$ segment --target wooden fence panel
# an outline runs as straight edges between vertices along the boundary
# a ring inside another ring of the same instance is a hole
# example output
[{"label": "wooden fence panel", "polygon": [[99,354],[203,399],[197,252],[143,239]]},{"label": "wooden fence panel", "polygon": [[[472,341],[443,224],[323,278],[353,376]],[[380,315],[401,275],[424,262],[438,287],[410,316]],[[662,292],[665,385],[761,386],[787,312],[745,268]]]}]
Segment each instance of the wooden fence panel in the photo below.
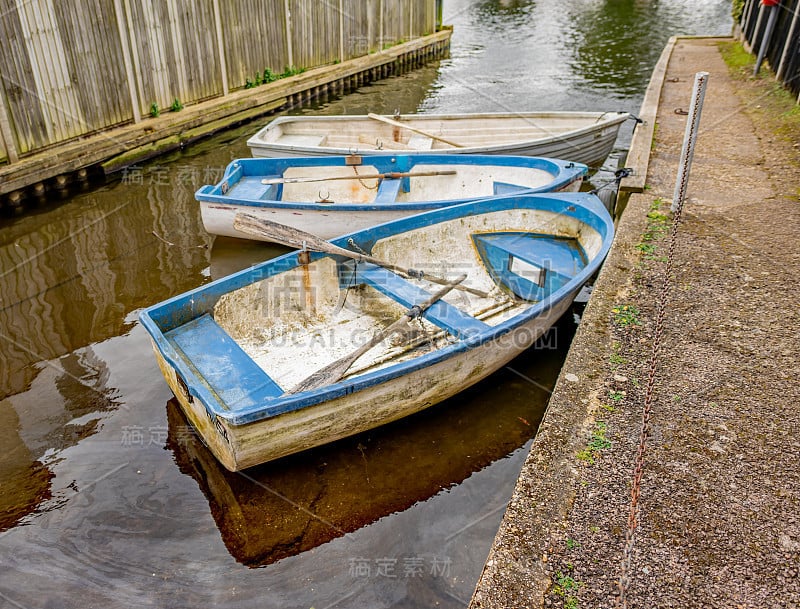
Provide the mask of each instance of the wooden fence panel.
[{"label": "wooden fence panel", "polygon": [[380,50],[381,45],[380,38],[380,0],[344,0],[343,5],[343,41],[344,59],[350,59]]},{"label": "wooden fence panel", "polygon": [[292,30],[293,59],[294,67],[305,67],[329,64],[340,59],[340,13],[338,0],[329,0],[312,2],[308,0],[291,0],[290,7]]},{"label": "wooden fence panel", "polygon": [[[30,153],[67,140],[148,116],[153,103],[162,111],[177,99],[185,105],[224,94],[223,76],[229,90],[239,89],[249,81],[258,84],[267,68],[277,75],[289,68],[309,68],[354,58],[434,31],[435,0],[70,0],[0,0],[0,100],[8,119],[1,122],[0,159]],[[217,37],[215,6],[219,7],[222,44]]]},{"label": "wooden fence panel", "polygon": [[9,115],[12,129],[16,132],[17,148],[20,153],[32,150],[41,142],[46,140],[45,121],[35,89],[27,84],[33,82],[33,69],[24,40],[19,17],[14,0],[1,0],[0,5],[0,37],[3,41],[0,54],[0,76],[2,80],[2,93],[5,97],[6,108]]},{"label": "wooden fence panel", "polygon": [[113,0],[74,0],[70,2],[58,2],[53,5],[58,28],[65,42],[63,59],[71,81],[75,87],[77,104],[83,122],[81,131],[89,132],[129,121],[133,118],[121,45],[119,39]]},{"label": "wooden fence panel", "polygon": [[266,68],[277,74],[283,72],[289,62],[286,40],[286,17],[284,0],[220,0],[220,6],[227,61],[228,78],[231,90],[244,86],[247,80],[254,82],[257,72],[263,77],[263,73]]}]

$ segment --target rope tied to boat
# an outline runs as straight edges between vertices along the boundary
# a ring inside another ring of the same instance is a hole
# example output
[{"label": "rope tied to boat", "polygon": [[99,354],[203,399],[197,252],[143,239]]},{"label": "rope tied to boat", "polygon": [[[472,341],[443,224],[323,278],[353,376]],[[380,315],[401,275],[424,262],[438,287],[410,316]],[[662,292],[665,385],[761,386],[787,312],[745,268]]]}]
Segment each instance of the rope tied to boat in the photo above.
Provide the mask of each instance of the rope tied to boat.
[{"label": "rope tied to boat", "polygon": [[409,320],[414,320],[420,318],[423,312],[419,305],[415,305],[409,309],[406,314]]},{"label": "rope tied to boat", "polygon": [[633,174],[633,168],[621,168],[614,171],[614,178],[606,181],[599,186],[599,187],[589,191],[589,194],[597,195],[604,190],[613,187],[618,188],[622,179],[629,177]]}]

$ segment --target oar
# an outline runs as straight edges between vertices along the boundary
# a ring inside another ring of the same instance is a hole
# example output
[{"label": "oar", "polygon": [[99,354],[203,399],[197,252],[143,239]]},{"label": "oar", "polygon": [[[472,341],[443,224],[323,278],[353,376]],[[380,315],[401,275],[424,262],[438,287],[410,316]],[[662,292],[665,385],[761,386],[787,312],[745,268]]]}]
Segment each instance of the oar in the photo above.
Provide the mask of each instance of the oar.
[{"label": "oar", "polygon": [[429,297],[426,301],[407,310],[403,316],[381,331],[377,333],[366,343],[348,355],[337,360],[310,375],[293,388],[286,392],[292,394],[314,389],[339,381],[346,373],[349,368],[364,354],[372,348],[405,326],[411,321],[423,315],[426,310],[452,290],[466,278],[466,273],[462,275]]},{"label": "oar", "polygon": [[372,119],[386,123],[396,127],[400,127],[427,137],[440,141],[453,147],[459,148],[464,147],[460,144],[458,144],[431,133],[409,125],[377,114],[369,113],[367,116]]},{"label": "oar", "polygon": [[[313,234],[266,219],[258,218],[250,214],[237,213],[234,218],[233,227],[242,232],[291,247],[347,257],[356,260],[371,263],[417,279],[425,279],[433,283],[449,285],[449,281],[440,277],[429,275],[420,270],[409,268],[408,269],[362,254],[340,247],[328,242]],[[456,288],[484,298],[491,297],[487,292],[465,286],[457,286]]]},{"label": "oar", "polygon": [[437,170],[439,171],[415,172],[389,172],[385,173],[344,176],[317,177],[309,176],[281,178],[272,178],[262,179],[261,183],[265,185],[299,183],[341,180],[389,179],[410,178],[449,175],[456,175],[456,170]]}]

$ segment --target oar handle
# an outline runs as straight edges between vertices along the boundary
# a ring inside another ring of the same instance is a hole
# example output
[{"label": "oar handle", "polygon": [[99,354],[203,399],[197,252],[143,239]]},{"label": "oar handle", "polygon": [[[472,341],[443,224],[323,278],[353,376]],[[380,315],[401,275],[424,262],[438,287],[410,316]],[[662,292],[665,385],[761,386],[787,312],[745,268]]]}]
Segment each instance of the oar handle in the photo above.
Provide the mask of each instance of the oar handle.
[{"label": "oar handle", "polygon": [[318,388],[339,381],[359,358],[371,349],[406,325],[407,321],[417,318],[423,315],[425,311],[466,279],[467,275],[463,274],[454,280],[448,282],[446,286],[436,292],[423,302],[408,309],[403,316],[375,335],[363,345],[350,354],[333,362],[321,369],[313,373],[287,392],[289,395]]}]

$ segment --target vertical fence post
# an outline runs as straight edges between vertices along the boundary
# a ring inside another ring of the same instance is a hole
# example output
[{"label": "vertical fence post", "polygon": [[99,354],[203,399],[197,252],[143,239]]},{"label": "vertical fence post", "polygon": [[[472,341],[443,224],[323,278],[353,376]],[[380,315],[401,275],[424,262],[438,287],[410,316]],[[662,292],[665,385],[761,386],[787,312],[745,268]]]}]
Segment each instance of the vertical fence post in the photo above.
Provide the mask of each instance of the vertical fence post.
[{"label": "vertical fence post", "polygon": [[[139,104],[143,103],[139,96],[144,97],[144,91],[142,79],[142,74],[139,59],[137,40],[135,34],[129,0],[123,0],[125,16],[125,23],[128,35],[128,39],[130,47],[135,80],[139,94],[136,99]],[[141,104],[135,111],[135,115],[140,115],[141,111]]]},{"label": "vertical fence post", "polygon": [[741,17],[741,37],[742,43],[745,48],[749,45],[747,38],[747,32],[753,14],[752,5],[755,0],[746,0],[743,9]]},{"label": "vertical fence post", "polygon": [[127,35],[127,29],[124,23],[125,18],[121,0],[114,0],[114,6],[118,30],[123,57],[130,99],[132,114],[134,123],[139,123],[141,120],[140,112],[141,104],[137,93],[134,68],[132,63],[130,42]]},{"label": "vertical fence post", "polygon": [[284,0],[285,14],[286,44],[288,65],[290,68],[294,66],[293,54],[291,16],[289,0]]},{"label": "vertical fence post", "polygon": [[379,0],[379,50],[383,51],[384,41],[384,4],[383,0]]},{"label": "vertical fence post", "polygon": [[761,4],[765,7],[768,12],[768,19],[764,34],[762,38],[758,55],[753,74],[754,76],[758,75],[761,65],[766,54],[777,17],[779,0],[761,0]]},{"label": "vertical fence post", "polygon": [[5,98],[5,94],[2,86],[0,86],[0,138],[4,146],[7,158],[9,163],[16,163],[19,159],[17,148],[6,107]]},{"label": "vertical fence post", "polygon": [[220,66],[222,87],[222,92],[223,96],[227,96],[229,92],[229,87],[227,75],[227,65],[226,61],[224,40],[219,2],[219,0],[213,0],[213,9],[215,25],[218,54]]},{"label": "vertical fence post", "polygon": [[793,12],[793,16],[789,31],[785,41],[781,56],[776,73],[776,79],[780,81],[783,77],[786,69],[791,48],[792,48],[791,42],[795,35],[800,13],[800,3],[798,4]]},{"label": "vertical fence post", "polygon": [[339,0],[339,9],[338,7],[339,15],[339,54],[340,62],[345,62],[344,45],[344,13],[343,0]]},{"label": "vertical fence post", "polygon": [[673,214],[677,211],[685,198],[689,174],[691,167],[700,119],[708,77],[708,72],[697,72],[695,78],[691,102],[680,159],[678,175],[671,208]]}]

